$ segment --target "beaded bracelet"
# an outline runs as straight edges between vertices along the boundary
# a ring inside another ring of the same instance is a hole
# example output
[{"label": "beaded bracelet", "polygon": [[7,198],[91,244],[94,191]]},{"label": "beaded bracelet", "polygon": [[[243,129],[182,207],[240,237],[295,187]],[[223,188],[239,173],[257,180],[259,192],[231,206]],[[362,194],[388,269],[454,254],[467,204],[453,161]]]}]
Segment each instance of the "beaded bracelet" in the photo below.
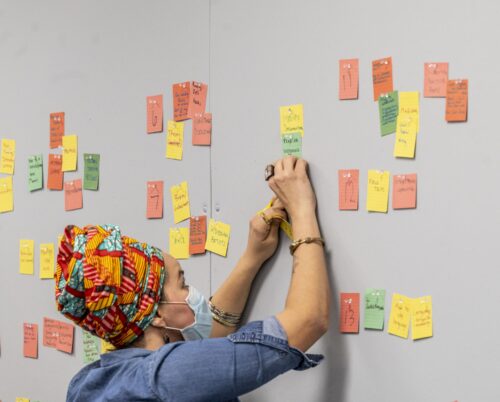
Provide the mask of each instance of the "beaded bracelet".
[{"label": "beaded bracelet", "polygon": [[305,238],[299,239],[292,242],[289,247],[291,255],[293,255],[296,249],[302,244],[317,243],[323,246],[324,248],[325,243],[322,237],[307,237]]},{"label": "beaded bracelet", "polygon": [[226,312],[222,309],[215,306],[211,301],[212,297],[210,297],[208,303],[214,320],[226,326],[234,327],[239,325],[241,318],[242,314],[230,313]]}]

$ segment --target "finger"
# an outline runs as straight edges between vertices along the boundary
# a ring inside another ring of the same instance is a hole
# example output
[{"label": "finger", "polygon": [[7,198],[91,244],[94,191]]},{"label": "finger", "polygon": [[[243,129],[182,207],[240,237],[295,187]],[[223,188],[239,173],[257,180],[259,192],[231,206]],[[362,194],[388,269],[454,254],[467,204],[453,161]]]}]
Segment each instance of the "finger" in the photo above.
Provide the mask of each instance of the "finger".
[{"label": "finger", "polygon": [[295,171],[296,169],[297,173],[301,173],[307,175],[308,167],[308,163],[307,161],[303,159],[299,159],[296,164],[295,167]]},{"label": "finger", "polygon": [[263,211],[261,212],[260,212],[254,217],[253,222],[253,226],[256,232],[262,234],[264,238],[267,237],[268,234],[271,228],[272,222],[272,220],[265,215],[267,214]]},{"label": "finger", "polygon": [[283,172],[284,168],[283,163],[283,159],[279,159],[281,160],[277,160],[274,164],[275,170],[275,175],[279,173]]},{"label": "finger", "polygon": [[292,172],[294,169],[295,165],[297,162],[297,158],[294,156],[288,155],[290,156],[286,156],[283,160],[283,164],[284,170],[288,172]]},{"label": "finger", "polygon": [[273,197],[272,205],[270,206],[280,209],[285,209],[284,205],[280,198],[276,197]]},{"label": "finger", "polygon": [[266,218],[270,220],[275,220],[280,221],[285,220],[287,219],[287,215],[285,210],[281,208],[277,208],[273,207],[265,211],[266,213]]}]

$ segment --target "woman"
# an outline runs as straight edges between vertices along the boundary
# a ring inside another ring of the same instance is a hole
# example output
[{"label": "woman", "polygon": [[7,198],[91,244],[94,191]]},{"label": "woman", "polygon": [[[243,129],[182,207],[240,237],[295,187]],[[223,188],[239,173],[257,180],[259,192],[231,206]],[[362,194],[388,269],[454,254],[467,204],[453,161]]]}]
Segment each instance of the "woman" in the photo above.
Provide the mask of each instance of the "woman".
[{"label": "woman", "polygon": [[[323,247],[316,215],[316,198],[307,174],[307,162],[293,157],[286,157],[275,164],[274,175],[268,182],[277,197],[273,207],[251,220],[247,249],[234,270],[208,303],[196,289],[186,286],[182,269],[175,259],[153,247],[121,235],[118,228],[112,226],[77,228],[69,225],[59,251],[56,278],[56,298],[59,310],[85,329],[114,344],[118,350],[102,355],[100,360],[85,367],[74,377],[69,386],[67,401],[232,401],[290,369],[303,370],[317,365],[323,356],[304,354],[328,329],[330,294]],[[285,216],[285,210],[290,217],[294,236],[292,277],[284,310],[275,316],[249,323],[235,332],[246,303],[253,279],[264,262],[275,252],[278,242],[279,218]]]}]

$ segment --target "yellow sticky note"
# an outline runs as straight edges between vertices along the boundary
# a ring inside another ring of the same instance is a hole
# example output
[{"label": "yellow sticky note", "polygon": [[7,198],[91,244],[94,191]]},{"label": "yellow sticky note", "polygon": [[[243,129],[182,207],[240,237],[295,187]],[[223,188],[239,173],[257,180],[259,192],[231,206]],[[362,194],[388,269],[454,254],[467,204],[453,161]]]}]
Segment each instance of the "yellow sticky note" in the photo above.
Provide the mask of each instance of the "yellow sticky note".
[{"label": "yellow sticky note", "polygon": [[16,396],[15,402],[30,402],[30,399],[29,398],[17,397]]},{"label": "yellow sticky note", "polygon": [[2,139],[1,142],[0,165],[0,173],[10,174],[14,174],[15,157],[15,153],[16,145],[15,140],[7,139]]},{"label": "yellow sticky note", "polygon": [[412,300],[412,316],[411,320],[412,324],[412,339],[414,340],[431,337],[433,336],[432,311],[432,296],[423,296],[425,297],[416,298]]},{"label": "yellow sticky note", "polygon": [[415,153],[417,130],[416,122],[411,116],[405,115],[399,115],[397,119],[397,125],[395,138],[394,151],[394,157],[410,158],[415,158]]},{"label": "yellow sticky note", "polygon": [[367,200],[366,207],[368,211],[377,212],[387,212],[388,208],[389,189],[389,185],[390,173],[386,171],[368,170],[368,179]]},{"label": "yellow sticky note", "polygon": [[207,237],[205,246],[206,250],[207,250],[212,252],[226,257],[230,234],[230,225],[219,221],[215,221],[214,219],[210,219],[207,232]]},{"label": "yellow sticky note", "polygon": [[54,276],[54,243],[47,243],[45,244],[40,244],[40,279],[52,279]]},{"label": "yellow sticky note", "polygon": [[404,116],[402,115],[410,116],[415,123],[417,133],[419,130],[419,91],[414,92],[399,92],[399,116]]},{"label": "yellow sticky note", "polygon": [[170,245],[170,249],[169,253],[176,259],[185,259],[189,258],[189,228],[170,228],[170,239],[169,243]]},{"label": "yellow sticky note", "polygon": [[[292,226],[288,221],[282,220],[280,223],[280,227],[290,240],[293,240],[293,235]],[[272,207],[273,203],[272,199],[264,208],[257,212],[257,214],[263,212]]]},{"label": "yellow sticky note", "polygon": [[300,104],[285,106],[280,107],[280,130],[281,134],[289,134],[296,133],[300,132],[302,136],[304,135],[303,118],[303,106],[304,105]]},{"label": "yellow sticky note", "polygon": [[167,136],[166,157],[170,159],[182,160],[183,150],[183,146],[184,122],[177,122],[169,120],[167,124]]},{"label": "yellow sticky note", "polygon": [[412,306],[412,299],[402,295],[394,293],[392,299],[392,303],[388,326],[388,333],[404,338],[408,338],[409,327],[410,323],[410,318]]},{"label": "yellow sticky note", "polygon": [[188,192],[188,186],[186,180],[178,185],[171,186],[171,195],[173,208],[174,218],[174,222],[178,223],[190,217],[190,206]]},{"label": "yellow sticky note", "polygon": [[0,178],[0,213],[8,212],[13,211],[14,207],[13,196],[13,180],[11,175],[6,177]]},{"label": "yellow sticky note", "polygon": [[75,171],[77,168],[77,158],[78,154],[77,135],[66,135],[62,137],[62,172],[71,171]]},{"label": "yellow sticky note", "polygon": [[27,274],[34,275],[34,240],[21,239],[20,242],[19,254],[20,268],[20,274]]},{"label": "yellow sticky note", "polygon": [[116,350],[116,347],[110,343],[101,338],[101,354],[103,354]]}]

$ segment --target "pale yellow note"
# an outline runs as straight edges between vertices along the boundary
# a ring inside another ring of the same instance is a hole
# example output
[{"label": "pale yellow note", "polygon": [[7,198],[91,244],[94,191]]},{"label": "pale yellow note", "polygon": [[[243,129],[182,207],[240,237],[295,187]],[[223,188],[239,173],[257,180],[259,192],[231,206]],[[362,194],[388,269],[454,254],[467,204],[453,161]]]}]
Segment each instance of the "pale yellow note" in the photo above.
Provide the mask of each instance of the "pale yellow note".
[{"label": "pale yellow note", "polygon": [[282,135],[286,134],[299,133],[303,136],[304,135],[303,110],[303,106],[304,105],[300,104],[285,106],[280,107],[280,131]]},{"label": "pale yellow note", "polygon": [[431,337],[433,336],[432,309],[432,296],[423,296],[425,297],[416,298],[412,300],[412,316],[411,320],[412,324],[412,339],[414,340]]},{"label": "pale yellow note", "polygon": [[116,347],[110,343],[101,338],[101,354],[103,354],[116,350]]},{"label": "pale yellow note", "polygon": [[208,228],[207,233],[207,237],[205,246],[206,250],[207,250],[212,252],[226,257],[230,234],[230,225],[219,221],[215,221],[214,219],[210,219]]},{"label": "pale yellow note", "polygon": [[1,142],[0,165],[0,173],[10,174],[14,174],[15,156],[16,145],[15,140],[9,139],[2,139]]},{"label": "pale yellow note", "polygon": [[34,275],[34,240],[22,239],[20,241],[19,251],[20,271],[21,274],[25,274]]},{"label": "pale yellow note", "polygon": [[173,208],[174,218],[174,222],[178,223],[190,217],[190,206],[188,192],[188,186],[186,180],[178,185],[171,186],[171,195]]},{"label": "pale yellow note", "polygon": [[14,207],[13,194],[13,181],[12,176],[9,176],[0,178],[0,213],[8,212],[13,211]]},{"label": "pale yellow note", "polygon": [[412,299],[402,295],[394,293],[392,299],[392,303],[388,326],[388,333],[404,338],[408,338],[408,334],[409,330],[410,320],[412,305]]},{"label": "pale yellow note", "polygon": [[397,119],[397,125],[395,138],[394,151],[394,156],[404,158],[415,158],[415,153],[417,130],[416,123],[411,116],[405,115],[399,115]]},{"label": "pale yellow note", "polygon": [[46,243],[44,244],[40,244],[40,279],[52,279],[54,276],[54,243]]},{"label": "pale yellow note", "polygon": [[78,145],[77,135],[64,135],[62,138],[62,171],[64,172],[71,171],[75,171],[77,168]]},{"label": "pale yellow note", "polygon": [[410,116],[416,124],[416,132],[420,131],[419,130],[419,91],[413,92],[399,92],[399,116],[403,115]]},{"label": "pale yellow note", "polygon": [[176,259],[185,259],[189,258],[189,228],[170,228],[170,239],[169,243],[170,245],[170,249],[169,253]]},{"label": "pale yellow note", "polygon": [[16,396],[15,402],[30,402],[30,399],[29,398],[17,397]]},{"label": "pale yellow note", "polygon": [[183,150],[184,122],[177,122],[169,120],[167,124],[167,136],[166,157],[170,159],[182,160]]},{"label": "pale yellow note", "polygon": [[389,190],[389,185],[390,173],[386,171],[369,170],[368,173],[367,199],[366,206],[367,210],[373,212],[387,212],[388,208]]}]

